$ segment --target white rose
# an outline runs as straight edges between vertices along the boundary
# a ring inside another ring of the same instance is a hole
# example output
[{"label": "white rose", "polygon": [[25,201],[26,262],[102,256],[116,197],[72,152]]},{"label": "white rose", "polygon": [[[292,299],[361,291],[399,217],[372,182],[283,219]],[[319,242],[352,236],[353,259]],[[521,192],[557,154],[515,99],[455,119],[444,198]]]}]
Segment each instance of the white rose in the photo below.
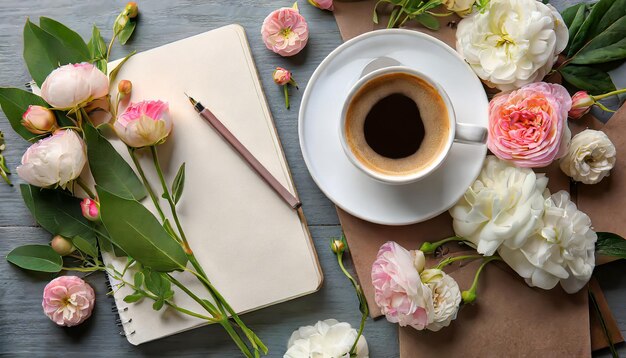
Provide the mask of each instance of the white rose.
[{"label": "white rose", "polygon": [[441,270],[437,269],[426,269],[420,275],[423,282],[431,288],[434,308],[434,312],[432,322],[426,328],[432,331],[439,331],[441,328],[449,326],[450,322],[455,319],[462,299],[460,290],[456,281],[450,276]]},{"label": "white rose", "polygon": [[526,84],[539,81],[549,72],[556,60],[559,53],[566,47],[569,37],[567,28],[557,10],[551,6],[535,0],[491,0],[485,11],[475,13],[460,21],[457,30],[457,50],[466,60],[480,78],[492,85],[504,91],[519,88]]},{"label": "white rose", "polygon": [[87,161],[85,144],[81,138],[72,130],[58,130],[52,136],[45,138],[30,146],[24,154],[22,158],[21,165],[17,167],[17,172],[20,177],[27,182],[35,186],[42,187],[49,187],[57,185],[65,188],[68,183],[78,177],[82,171]]},{"label": "white rose", "polygon": [[591,229],[591,222],[588,216],[577,209],[576,205],[570,201],[569,194],[565,191],[559,191],[546,199],[543,219],[544,225],[543,229],[528,240],[523,247],[515,250],[502,246],[498,252],[506,263],[525,279],[530,286],[535,286],[546,290],[554,288],[559,281],[565,291],[569,293],[576,293],[589,281],[595,265],[595,243],[598,235]]},{"label": "white rose", "polygon": [[616,161],[616,150],[614,145],[605,133],[600,131],[588,129],[573,137],[570,144],[568,152],[561,160],[560,167],[564,173],[576,181],[586,184],[595,184],[601,181],[604,177],[608,176]]},{"label": "white rose", "polygon": [[456,13],[460,16],[466,16],[471,13],[474,4],[477,0],[443,0],[442,3],[448,10]]},{"label": "white rose", "polygon": [[541,217],[543,210],[543,193],[546,188],[548,180],[544,175],[536,175],[530,168],[518,168],[507,162],[500,160],[494,156],[488,156],[481,172],[476,180],[456,205],[450,209],[455,233],[475,244],[479,253],[489,256],[494,254],[500,245],[515,249],[523,245],[529,236],[535,233],[542,226]]},{"label": "white rose", "polygon": [[59,109],[69,109],[85,105],[92,100],[108,95],[109,89],[109,80],[107,76],[92,64],[88,63],[80,63],[78,64],[68,64],[60,67],[51,72],[42,84],[41,91],[41,95],[44,100],[52,106]]},{"label": "white rose", "polygon": [[[293,332],[288,342],[288,348],[283,358],[337,358],[344,357],[349,358],[349,352],[357,336],[357,331],[349,324],[345,322],[339,322],[334,319],[328,319],[323,321],[319,321],[313,326],[304,326]],[[361,358],[365,358],[369,357],[369,353],[367,343],[364,336],[360,335],[356,350],[356,357]]]}]

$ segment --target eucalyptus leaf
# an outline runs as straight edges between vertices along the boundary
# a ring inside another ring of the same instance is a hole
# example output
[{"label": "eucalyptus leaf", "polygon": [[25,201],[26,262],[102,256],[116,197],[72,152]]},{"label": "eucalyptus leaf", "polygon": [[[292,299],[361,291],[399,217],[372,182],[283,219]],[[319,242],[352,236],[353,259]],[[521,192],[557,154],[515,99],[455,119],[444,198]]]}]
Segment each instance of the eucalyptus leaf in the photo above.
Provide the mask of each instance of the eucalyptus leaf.
[{"label": "eucalyptus leaf", "polygon": [[87,45],[79,34],[57,21],[47,17],[40,17],[40,28],[47,32],[56,38],[66,49],[70,49],[75,51],[83,56],[83,58],[90,58],[90,52]]},{"label": "eucalyptus leaf", "polygon": [[185,269],[187,262],[187,257],[179,243],[165,230],[151,212],[138,202],[134,200],[129,200],[113,194],[102,187],[97,185],[97,190],[101,205],[101,219],[110,236],[110,240],[138,262],[144,266],[156,271],[167,272]]},{"label": "eucalyptus leaf", "polygon": [[100,33],[99,29],[94,24],[92,31],[92,36],[87,46],[88,46],[91,59],[96,67],[101,70],[104,74],[108,74],[107,69],[107,47],[105,42]]},{"label": "eucalyptus leaf", "polygon": [[16,88],[0,87],[0,105],[14,131],[28,141],[38,136],[30,132],[21,124],[23,114],[28,109],[29,105],[39,105],[45,107],[49,107],[49,105],[40,97],[28,91]]},{"label": "eucalyptus leaf", "polygon": [[119,41],[121,45],[125,45],[130,38],[136,27],[137,22],[136,19],[129,19],[124,27],[120,32],[118,36],[118,41]]},{"label": "eucalyptus leaf", "polygon": [[626,240],[622,237],[616,234],[607,232],[597,232],[598,238],[596,244],[596,253],[609,256],[613,256],[621,258],[626,260]]},{"label": "eucalyptus leaf", "polygon": [[140,200],[146,197],[146,191],[142,183],[128,163],[123,159],[106,138],[101,135],[92,125],[88,124],[84,126],[85,140],[89,151],[87,151],[90,168],[96,183],[104,189],[113,194],[126,199],[131,199]]},{"label": "eucalyptus leaf", "polygon": [[7,256],[7,260],[13,264],[24,269],[35,271],[54,273],[61,271],[63,263],[62,257],[58,254],[48,245],[25,245],[13,249]]},{"label": "eucalyptus leaf", "polygon": [[140,300],[145,296],[140,292],[135,292],[133,293],[128,295],[123,298],[123,301],[127,303],[133,303],[138,301]]},{"label": "eucalyptus leaf", "polygon": [[67,238],[72,238],[78,235],[91,242],[95,237],[91,222],[83,217],[80,206],[80,200],[58,190],[47,189],[43,189],[29,185],[21,184],[20,189],[24,202],[39,225],[54,235],[60,235]]},{"label": "eucalyptus leaf", "polygon": [[115,79],[116,79],[117,75],[126,61],[128,61],[135,53],[136,55],[136,51],[132,51],[131,53],[124,57],[110,73],[109,75],[110,81],[110,83],[114,83]]},{"label": "eucalyptus leaf", "polygon": [[590,12],[586,17],[585,21],[581,25],[574,38],[570,38],[569,52],[567,57],[571,58],[590,41],[595,37],[604,31],[620,18],[626,15],[626,0],[601,0],[594,4]]},{"label": "eucalyptus leaf", "polygon": [[626,58],[626,15],[624,15],[601,33],[594,37],[578,52],[572,58],[571,63],[576,64],[591,64],[604,63],[617,60],[621,60]]},{"label": "eucalyptus leaf", "polygon": [[87,238],[78,235],[71,238],[72,243],[77,249],[86,254],[92,257],[97,258],[98,256],[97,239],[94,235]]},{"label": "eucalyptus leaf", "polygon": [[185,163],[183,163],[180,167],[176,175],[172,184],[172,198],[174,202],[174,203],[178,203],[182,195],[184,187],[185,177]]},{"label": "eucalyptus leaf", "polygon": [[590,93],[595,95],[607,93],[616,90],[616,88],[608,73],[597,68],[589,66],[567,65],[559,70],[562,76],[565,81],[582,90],[588,91]]}]

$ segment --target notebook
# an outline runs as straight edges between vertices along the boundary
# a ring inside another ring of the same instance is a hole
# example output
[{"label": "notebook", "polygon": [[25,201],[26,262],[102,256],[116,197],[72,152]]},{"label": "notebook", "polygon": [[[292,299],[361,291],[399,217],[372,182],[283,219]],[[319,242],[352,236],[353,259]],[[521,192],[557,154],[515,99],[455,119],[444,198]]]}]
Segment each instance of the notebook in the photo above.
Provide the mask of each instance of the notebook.
[{"label": "notebook", "polygon": [[[283,185],[295,194],[295,189],[249,48],[243,28],[238,25],[230,25],[134,55],[125,63],[116,80],[128,79],[133,82],[132,101],[159,99],[169,102],[174,128],[166,143],[158,147],[167,182],[171,183],[180,165],[186,162],[186,178],[183,196],[176,207],[192,249],[212,282],[238,313],[245,313],[315,292],[319,289],[323,278],[314,247],[302,212],[292,210],[194,110],[183,92],[190,94],[209,108]],[[129,304],[122,299],[133,291],[127,286],[115,291],[116,280],[111,279],[115,300],[124,332],[129,342],[136,345],[204,325],[204,321],[164,308],[160,311],[154,311],[150,300]],[[185,273],[175,273],[176,277],[204,299],[211,297],[196,279]],[[153,187],[160,188],[149,152],[145,151],[140,160]],[[174,300],[177,305],[206,314],[192,299],[176,289]],[[126,263],[126,259],[103,254],[104,261],[121,269]],[[111,139],[112,143],[127,161],[131,162],[125,147],[119,140]],[[142,202],[155,213],[151,200],[147,198]],[[111,87],[113,97],[118,86],[115,82]],[[165,212],[170,212],[164,199],[162,205]],[[125,276],[132,283],[131,269]]]}]

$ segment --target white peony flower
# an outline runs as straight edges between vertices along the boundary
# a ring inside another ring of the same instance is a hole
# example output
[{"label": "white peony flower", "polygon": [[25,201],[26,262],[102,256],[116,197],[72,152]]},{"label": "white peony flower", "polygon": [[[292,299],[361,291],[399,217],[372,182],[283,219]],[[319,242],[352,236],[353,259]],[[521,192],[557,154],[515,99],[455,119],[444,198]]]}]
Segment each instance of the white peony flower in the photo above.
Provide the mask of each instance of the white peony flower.
[{"label": "white peony flower", "polygon": [[530,286],[534,286],[544,289],[552,289],[559,282],[565,291],[569,293],[576,293],[589,281],[595,265],[595,243],[598,235],[591,229],[591,222],[589,217],[577,209],[576,205],[570,201],[569,194],[564,191],[560,191],[545,199],[545,212],[543,216],[544,225],[542,230],[534,235],[519,249],[513,249],[503,246],[499,249],[499,254],[507,264],[523,277]]},{"label": "white peony flower", "polygon": [[454,230],[457,235],[465,238],[475,244],[479,253],[489,256],[494,254],[501,245],[514,249],[521,247],[529,237],[539,230],[542,225],[541,218],[543,211],[543,193],[546,188],[548,180],[544,175],[536,175],[530,168],[518,168],[507,162],[500,160],[494,156],[488,156],[481,172],[476,180],[456,205],[450,209]]},{"label": "white peony flower", "polygon": [[443,0],[442,3],[448,10],[456,13],[460,16],[466,16],[470,14],[473,9],[474,4],[477,0]]},{"label": "white peony flower", "polygon": [[109,78],[102,72],[92,64],[89,63],[66,64],[51,72],[42,84],[41,93],[42,98],[53,107],[61,109],[69,109],[85,105],[92,100],[106,96],[109,91]]},{"label": "white peony flower", "polygon": [[77,178],[81,173],[87,161],[85,144],[81,138],[72,130],[58,130],[52,136],[45,138],[30,146],[24,154],[22,158],[21,165],[17,167],[17,172],[20,177],[27,182],[35,186],[44,187],[58,186],[65,188],[69,182]]},{"label": "white peony flower", "polygon": [[462,299],[461,292],[457,283],[454,279],[441,270],[437,269],[426,269],[420,275],[423,282],[431,288],[434,307],[434,313],[432,321],[426,328],[432,331],[439,331],[441,328],[449,326],[450,322],[455,319]]},{"label": "white peony flower", "polygon": [[565,174],[577,181],[587,184],[595,184],[601,181],[604,177],[608,176],[616,161],[616,150],[614,145],[605,133],[597,130],[588,129],[573,137],[569,147],[568,153],[561,159],[560,167]]},{"label": "white peony flower", "polygon": [[539,81],[549,72],[556,60],[559,53],[564,50],[568,42],[568,30],[557,10],[553,7],[536,0],[491,0],[485,11],[475,13],[460,21],[457,30],[457,50],[481,79],[487,81],[489,85],[506,91],[519,88],[526,84]]},{"label": "white peony flower", "polygon": [[[284,354],[284,358],[349,358],[349,352],[357,336],[357,331],[349,324],[345,322],[339,322],[334,319],[328,319],[323,321],[319,321],[313,326],[304,326],[293,332],[288,342],[287,352]],[[364,336],[361,335],[357,344],[356,353],[356,357],[361,358],[365,358],[369,357],[369,353],[367,343]]]}]

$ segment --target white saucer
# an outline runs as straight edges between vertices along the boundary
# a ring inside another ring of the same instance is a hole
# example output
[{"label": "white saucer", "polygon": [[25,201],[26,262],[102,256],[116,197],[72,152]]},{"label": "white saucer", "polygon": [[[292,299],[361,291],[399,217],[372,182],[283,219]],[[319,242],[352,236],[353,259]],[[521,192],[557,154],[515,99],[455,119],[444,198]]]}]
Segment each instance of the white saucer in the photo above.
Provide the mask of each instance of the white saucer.
[{"label": "white saucer", "polygon": [[430,36],[411,30],[393,29],[369,32],[346,42],[327,56],[313,74],[305,90],[299,114],[299,138],[304,160],[315,182],[331,201],[350,214],[370,222],[389,225],[404,225],[424,221],[438,215],[454,205],[479,174],[487,151],[486,145],[454,143],[446,161],[432,175],[415,183],[404,185],[389,185],[374,180],[355,167],[347,158],[340,143],[338,126],[343,103],[350,89],[370,62],[381,57],[387,57],[425,73],[443,86],[453,104],[458,122],[488,126],[488,101],[480,80],[454,50],[442,42]]}]

